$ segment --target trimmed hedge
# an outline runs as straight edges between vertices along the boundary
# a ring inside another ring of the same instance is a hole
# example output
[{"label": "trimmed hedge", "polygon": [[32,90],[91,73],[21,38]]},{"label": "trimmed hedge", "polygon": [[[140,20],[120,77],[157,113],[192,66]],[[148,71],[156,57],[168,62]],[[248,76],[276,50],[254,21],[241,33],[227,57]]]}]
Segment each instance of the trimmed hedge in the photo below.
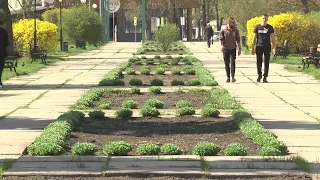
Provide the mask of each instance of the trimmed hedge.
[{"label": "trimmed hedge", "polygon": [[129,62],[123,62],[125,63],[121,63],[118,68],[116,68],[108,72],[108,73],[104,78],[104,79],[99,82],[99,86],[115,86],[119,85],[123,86],[124,84],[120,79],[122,76],[122,71],[124,71],[128,66],[129,68],[130,64]]},{"label": "trimmed hedge", "polygon": [[287,146],[282,142],[278,140],[276,135],[267,130],[260,124],[255,120],[253,118],[250,113],[242,109],[238,109],[240,110],[235,110],[232,114],[232,116],[238,125],[242,133],[252,140],[255,143],[260,147],[260,151],[259,154],[265,156],[283,155],[287,155],[288,153]]},{"label": "trimmed hedge", "polygon": [[86,94],[76,101],[76,102],[72,107],[72,109],[86,109],[92,107],[93,107],[94,103],[92,102],[97,101],[99,101],[100,97],[103,95],[104,91],[103,89],[99,89],[96,88],[89,90]]},{"label": "trimmed hedge", "polygon": [[70,111],[59,116],[57,121],[49,124],[44,130],[44,132],[38,137],[35,140],[27,149],[28,154],[35,156],[56,155],[60,155],[63,151],[63,147],[66,140],[70,138],[72,130],[75,128],[79,127],[82,123],[84,119],[85,115],[81,112],[77,111]]},{"label": "trimmed hedge", "polygon": [[94,155],[98,150],[98,146],[92,143],[79,143],[79,142],[75,144],[72,148],[72,154],[77,155]]}]

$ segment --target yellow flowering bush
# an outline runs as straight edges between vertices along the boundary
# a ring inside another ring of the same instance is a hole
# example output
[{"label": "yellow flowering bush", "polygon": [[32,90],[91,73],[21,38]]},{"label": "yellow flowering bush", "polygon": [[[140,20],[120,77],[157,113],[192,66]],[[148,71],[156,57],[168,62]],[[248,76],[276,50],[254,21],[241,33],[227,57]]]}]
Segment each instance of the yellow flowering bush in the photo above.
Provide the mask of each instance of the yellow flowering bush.
[{"label": "yellow flowering bush", "polygon": [[[13,36],[15,47],[16,52],[20,55],[28,55],[30,46],[29,43],[33,43],[34,35],[34,20],[32,19],[23,19],[13,24]],[[39,20],[37,19],[36,21],[37,25],[36,30],[37,28],[37,43],[39,47],[45,49],[49,52],[54,50],[55,49],[57,44],[58,38],[57,26],[54,24],[44,21]]]},{"label": "yellow flowering bush", "polygon": [[[269,17],[268,23],[274,27],[277,47],[283,44],[285,40],[288,40],[290,49],[295,51],[308,50],[310,46],[313,46],[320,42],[319,41],[320,37],[319,33],[320,31],[319,27],[314,24],[306,15],[300,13],[295,12],[285,13]],[[261,23],[261,17],[257,17],[252,19],[247,22],[248,40],[248,44],[251,50],[252,41],[254,35],[253,30],[256,25]]]}]

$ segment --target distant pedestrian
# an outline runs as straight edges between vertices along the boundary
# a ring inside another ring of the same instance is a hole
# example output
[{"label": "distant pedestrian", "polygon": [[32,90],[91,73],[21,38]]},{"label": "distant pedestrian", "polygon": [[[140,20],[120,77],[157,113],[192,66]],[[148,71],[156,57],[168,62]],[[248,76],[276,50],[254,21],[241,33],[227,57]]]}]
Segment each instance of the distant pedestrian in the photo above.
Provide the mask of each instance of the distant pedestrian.
[{"label": "distant pedestrian", "polygon": [[211,46],[211,39],[213,36],[213,29],[211,25],[209,24],[211,23],[207,23],[207,27],[206,25],[204,33],[207,39],[207,47],[210,48]]},{"label": "distant pedestrian", "polygon": [[266,22],[268,22],[268,14],[267,16],[266,14],[262,16],[262,23],[257,25],[256,26],[254,30],[254,37],[252,45],[252,55],[256,54],[257,66],[257,71],[258,75],[257,82],[260,82],[262,78],[262,70],[263,54],[264,56],[264,68],[263,81],[264,83],[268,83],[267,79],[269,72],[270,54],[272,49],[273,56],[275,54],[276,50],[275,38],[274,33],[274,28]]},{"label": "distant pedestrian", "polygon": [[[236,49],[238,46],[238,56],[242,55],[241,54],[241,51],[240,34],[237,28],[236,27],[235,20],[231,17],[227,19],[226,24],[226,28],[221,30],[219,37],[219,38],[221,45],[221,51],[223,52],[223,56],[225,64],[225,68],[227,77],[226,83],[230,82],[230,74],[231,76],[232,82],[236,82],[235,75],[235,71],[236,67],[235,63],[236,57]],[[231,71],[230,68],[230,63],[231,65]]]},{"label": "distant pedestrian", "polygon": [[8,32],[2,27],[4,24],[4,22],[1,18],[0,20],[0,88],[2,88],[2,80],[1,82],[2,77],[2,73],[4,68],[5,62],[5,58],[7,57],[7,53],[6,49],[9,45],[9,43]]}]

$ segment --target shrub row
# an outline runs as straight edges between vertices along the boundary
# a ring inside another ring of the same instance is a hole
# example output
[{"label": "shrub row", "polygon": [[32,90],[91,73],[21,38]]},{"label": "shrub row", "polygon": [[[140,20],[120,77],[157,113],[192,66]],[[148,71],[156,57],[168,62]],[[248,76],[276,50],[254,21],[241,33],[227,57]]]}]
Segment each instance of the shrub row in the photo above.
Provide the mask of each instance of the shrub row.
[{"label": "shrub row", "polygon": [[226,89],[218,88],[213,88],[210,90],[210,94],[211,98],[210,97],[209,101],[211,104],[216,104],[218,109],[238,109],[239,107],[239,106],[236,101],[235,98],[231,97]]},{"label": "shrub row", "polygon": [[[185,152],[178,146],[174,144],[170,143],[160,146],[154,143],[145,143],[139,145],[136,150],[137,155],[157,155],[161,154],[166,155],[180,155]],[[119,156],[123,156],[127,155],[132,150],[132,146],[130,143],[123,141],[111,141],[103,146],[103,150],[104,154],[108,155]],[[196,155],[205,156],[214,156],[218,154],[221,150],[220,146],[214,143],[208,142],[200,142],[194,146],[193,151],[192,149],[192,154]],[[98,150],[96,145],[91,143],[76,143],[72,148],[72,153],[78,155],[92,155]],[[231,156],[247,156],[247,151],[241,144],[237,143],[232,143],[227,146],[224,150],[224,155]]]},{"label": "shrub row", "polygon": [[94,101],[98,101],[103,94],[104,92],[104,90],[102,89],[92,88],[94,89],[91,89],[84,95],[79,99],[77,101],[72,107],[72,109],[86,109],[94,106]]},{"label": "shrub row", "polygon": [[129,67],[130,63],[129,62],[125,62],[121,64],[120,63],[119,67],[112,70],[108,72],[104,79],[99,82],[99,86],[124,86],[124,82],[119,78],[122,78],[122,71]]},{"label": "shrub row", "polygon": [[62,153],[63,151],[63,147],[66,140],[70,138],[72,130],[81,126],[82,123],[85,115],[81,112],[77,111],[71,111],[66,113],[59,116],[56,122],[51,123],[45,128],[43,133],[38,137],[35,140],[31,145],[27,148],[28,154],[36,156],[53,155],[58,155]]},{"label": "shrub row", "polygon": [[252,117],[251,114],[241,109],[240,109],[233,111],[232,116],[237,123],[242,133],[252,140],[253,142],[257,144],[260,148],[259,154],[262,156],[268,156],[287,155],[288,153],[287,146],[282,142],[278,140],[276,135],[272,133],[267,130]]}]

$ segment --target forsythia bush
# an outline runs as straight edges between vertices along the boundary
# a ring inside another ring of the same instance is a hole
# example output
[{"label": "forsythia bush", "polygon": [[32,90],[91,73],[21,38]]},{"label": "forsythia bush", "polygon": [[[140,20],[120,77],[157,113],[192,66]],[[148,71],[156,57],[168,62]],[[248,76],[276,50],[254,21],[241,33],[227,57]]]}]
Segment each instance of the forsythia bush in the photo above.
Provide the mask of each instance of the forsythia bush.
[{"label": "forsythia bush", "polygon": [[[315,46],[320,43],[320,26],[318,26],[306,15],[300,13],[294,12],[289,13],[284,13],[277,15],[269,17],[268,23],[274,27],[275,31],[276,42],[277,46],[282,45],[285,40],[288,40],[290,49],[295,51],[308,50],[310,46]],[[251,48],[253,38],[254,34],[253,32],[255,25],[260,24],[261,22],[261,17],[257,17],[252,19],[247,22],[248,40],[248,46]]]},{"label": "forsythia bush", "polygon": [[[14,39],[16,52],[20,55],[27,55],[29,52],[29,47],[30,49],[29,43],[33,43],[34,31],[34,20],[32,19],[23,19],[14,24],[13,25],[13,37]],[[39,47],[45,49],[49,52],[55,49],[56,47],[57,41],[58,39],[57,26],[51,23],[43,21],[37,19],[36,21],[37,25],[37,43]]]}]

